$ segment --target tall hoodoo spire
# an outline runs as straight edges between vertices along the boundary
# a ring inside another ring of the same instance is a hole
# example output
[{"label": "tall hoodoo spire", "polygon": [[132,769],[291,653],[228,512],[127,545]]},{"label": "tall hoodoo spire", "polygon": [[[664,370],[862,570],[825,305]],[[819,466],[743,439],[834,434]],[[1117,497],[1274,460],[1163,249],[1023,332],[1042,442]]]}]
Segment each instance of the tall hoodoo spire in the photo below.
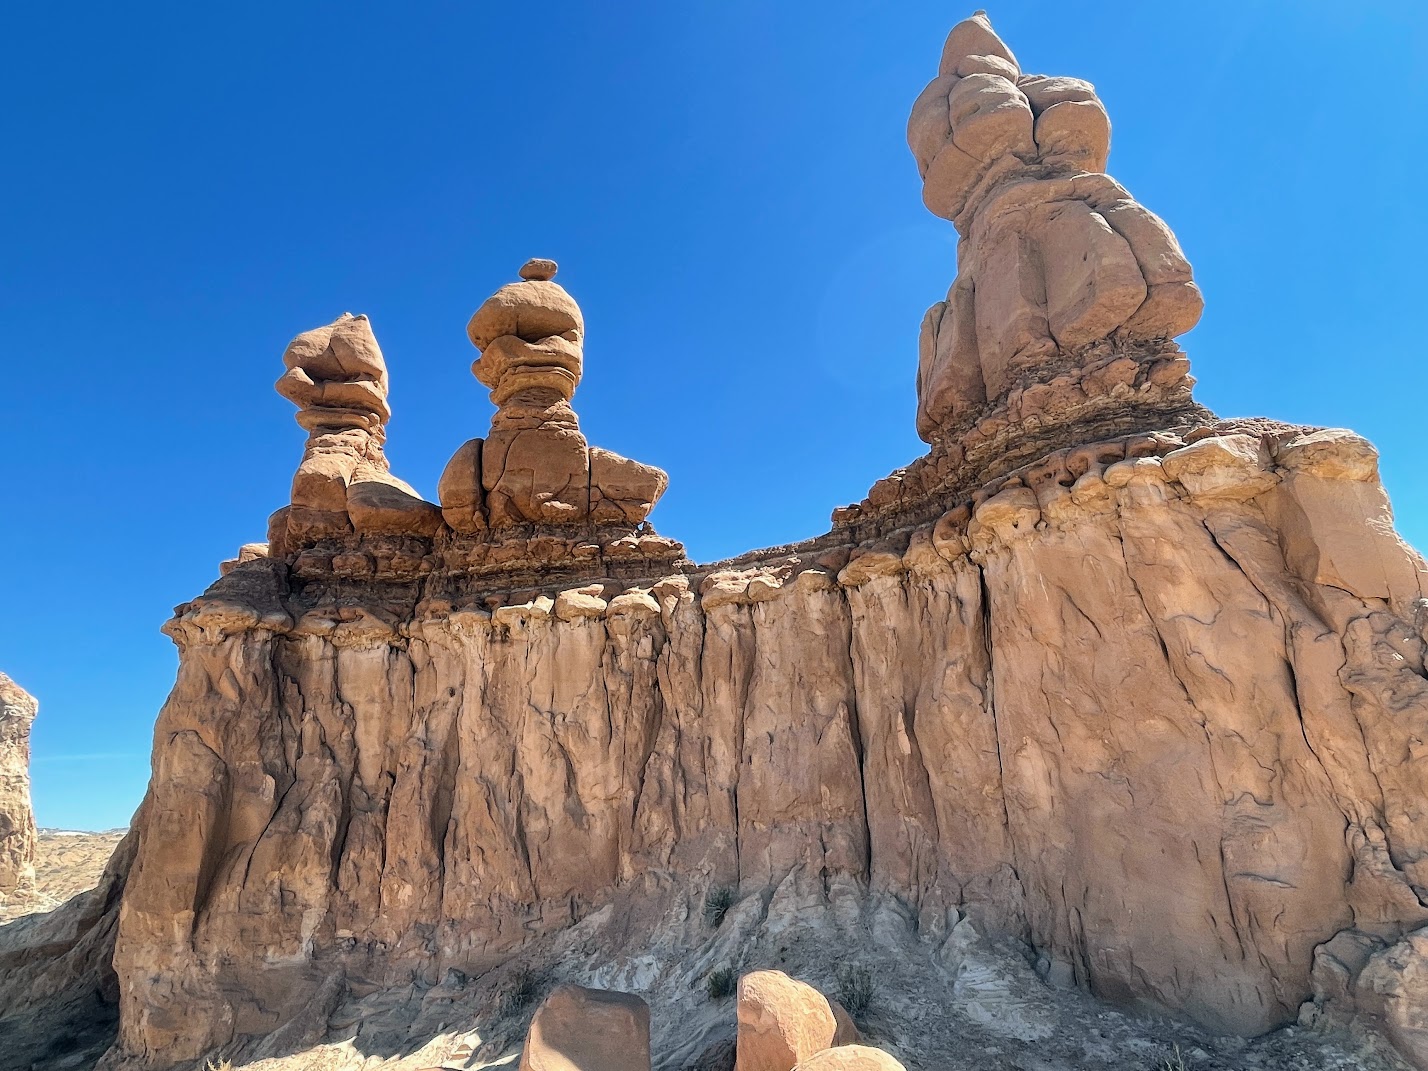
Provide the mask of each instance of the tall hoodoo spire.
[{"label": "tall hoodoo spire", "polygon": [[1110,144],[1110,119],[1090,82],[1026,73],[980,11],[953,28],[945,44],[937,75],[916,99],[908,125],[908,140],[918,164],[926,207],[954,223],[959,232],[958,273],[946,300],[929,309],[922,326],[918,372],[918,433],[934,445],[955,439],[992,417],[1035,427],[1092,425],[1108,407],[1154,413],[1162,427],[1167,414],[1192,410],[1188,364],[1170,340],[1196,325],[1203,304],[1188,264],[1169,228],[1104,173]]}]

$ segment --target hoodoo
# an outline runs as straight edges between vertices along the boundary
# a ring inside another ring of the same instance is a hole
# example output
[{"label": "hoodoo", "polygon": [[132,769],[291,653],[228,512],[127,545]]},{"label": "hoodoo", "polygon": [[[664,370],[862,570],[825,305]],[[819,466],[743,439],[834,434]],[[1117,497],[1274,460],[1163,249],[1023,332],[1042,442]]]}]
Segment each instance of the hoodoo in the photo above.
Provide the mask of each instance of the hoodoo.
[{"label": "hoodoo", "polygon": [[[1168,226],[1105,174],[1111,124],[1092,86],[1077,79],[1026,74],[981,13],[955,27],[907,128],[928,206],[960,231],[956,280],[922,322],[916,424],[930,451],[834,514],[832,531],[807,542],[700,567],[647,522],[667,482],[664,472],[587,445],[570,404],[583,369],[584,317],[548,261],[531,261],[471,317],[477,376],[498,408],[488,435],[457,448],[431,504],[390,475],[383,455],[387,370],[365,317],[346,317],[293,341],[279,390],[299,405],[309,444],[267,547],[251,546],[166,626],[182,654],[175,689],[157,719],[152,784],[136,821],[114,943],[120,1025],[106,1067],[136,1069],[281,1055],[340,1041],[354,1058],[403,1055],[459,1035],[463,1060],[515,1051],[533,977],[620,991],[648,1014],[653,1062],[672,1071],[733,1053],[733,1006],[715,1001],[718,969],[794,968],[822,987],[851,963],[883,980],[881,1038],[907,1066],[952,1066],[954,1022],[1015,1045],[1048,1044],[1073,1028],[1046,1009],[1069,993],[1172,1016],[1210,1034],[1256,1036],[1285,1025],[1372,1028],[1428,1069],[1428,607],[1424,561],[1395,535],[1373,447],[1352,432],[1215,416],[1196,403],[1178,336],[1196,323],[1203,302]],[[1068,1068],[1120,1062],[1091,1042],[1057,1057]],[[547,1007],[531,1066],[559,1032]]]},{"label": "hoodoo", "polygon": [[523,524],[639,525],[644,522],[669,483],[666,472],[587,444],[570,403],[582,375],[584,322],[579,308],[562,287],[552,281],[558,266],[551,260],[533,259],[520,268],[521,282],[505,285],[479,308],[468,323],[467,334],[482,355],[471,367],[497,407],[489,437],[466,442],[447,465],[440,484],[443,515],[454,531],[468,533]]}]

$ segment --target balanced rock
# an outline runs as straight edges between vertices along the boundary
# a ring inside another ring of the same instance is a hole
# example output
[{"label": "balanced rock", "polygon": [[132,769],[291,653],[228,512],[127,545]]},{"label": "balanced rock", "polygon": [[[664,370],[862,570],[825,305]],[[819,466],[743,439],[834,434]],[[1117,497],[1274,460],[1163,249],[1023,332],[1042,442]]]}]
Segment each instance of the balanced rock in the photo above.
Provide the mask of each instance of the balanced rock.
[{"label": "balanced rock", "polygon": [[31,801],[29,768],[31,727],[38,708],[37,702],[5,674],[0,673],[0,904],[12,893],[33,880],[37,835]]},{"label": "balanced rock", "polygon": [[646,1002],[634,994],[566,984],[554,989],[535,1013],[520,1057],[519,1071],[647,1071],[650,1067],[650,1014]]},{"label": "balanced rock", "polygon": [[554,279],[558,266],[551,260],[531,260],[520,269],[521,281],[500,287],[472,316],[466,333],[481,355],[472,365],[473,374],[486,386],[497,409],[488,437],[469,441],[457,451],[442,474],[439,491],[445,522],[456,532],[471,533],[526,524],[551,525],[588,524],[631,526],[643,523],[668,485],[667,475],[658,469],[588,445],[570,403],[582,376],[584,324],[579,306]]},{"label": "balanced rock", "polygon": [[781,971],[765,970],[744,975],[738,983],[737,1016],[738,1025],[736,1071],[790,1071],[808,1057],[833,1045],[839,1027],[828,1000],[815,988],[791,978]]}]

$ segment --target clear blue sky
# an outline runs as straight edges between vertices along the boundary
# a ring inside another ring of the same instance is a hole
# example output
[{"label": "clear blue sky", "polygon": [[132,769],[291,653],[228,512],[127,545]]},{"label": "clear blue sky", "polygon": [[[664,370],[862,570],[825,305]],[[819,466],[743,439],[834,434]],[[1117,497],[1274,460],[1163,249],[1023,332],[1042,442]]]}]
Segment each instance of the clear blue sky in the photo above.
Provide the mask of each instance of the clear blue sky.
[{"label": "clear blue sky", "polygon": [[[172,681],[176,651],[158,629],[174,605],[200,593],[241,542],[263,538],[266,515],[284,502],[304,436],[272,387],[288,339],[347,310],[369,313],[393,374],[393,467],[431,498],[444,460],[490,418],[463,329],[471,310],[530,255],[554,256],[587,318],[586,378],[575,401],[591,441],[667,468],[673,482],[653,521],[704,561],[825,531],[829,512],[922,451],[913,431],[915,345],[921,315],[953,279],[955,232],[923,209],[903,124],[952,24],[971,10],[947,3],[751,3],[153,4],[9,4],[0,18],[0,344],[6,441],[0,553],[0,665],[42,701],[33,739],[35,800],[41,825],[96,828],[126,823],[144,788],[153,721]],[[1209,302],[1202,324],[1185,339],[1206,404],[1220,412],[1353,427],[1377,442],[1403,533],[1428,546],[1422,341],[1428,8],[1419,0],[1052,4],[981,0],[1027,70],[1085,77],[1096,83],[1115,124],[1110,171],[1177,231]]]}]

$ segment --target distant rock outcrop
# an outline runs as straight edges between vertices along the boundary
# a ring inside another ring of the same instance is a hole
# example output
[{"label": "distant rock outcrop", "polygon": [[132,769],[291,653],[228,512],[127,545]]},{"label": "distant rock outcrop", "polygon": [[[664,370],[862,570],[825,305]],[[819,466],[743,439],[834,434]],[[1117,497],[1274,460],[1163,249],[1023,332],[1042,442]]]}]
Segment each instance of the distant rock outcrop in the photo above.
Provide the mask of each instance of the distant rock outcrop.
[{"label": "distant rock outcrop", "polygon": [[[918,101],[909,130],[930,205],[962,230],[957,282],[924,324],[918,420],[931,452],[878,484],[819,538],[701,567],[647,526],[664,474],[587,447],[569,403],[582,370],[582,317],[546,262],[533,262],[472,317],[478,374],[499,409],[489,437],[460,447],[432,505],[389,476],[381,450],[387,375],[366,320],[346,317],[290,346],[283,383],[311,434],[288,508],[275,518],[268,547],[250,547],[165,627],[181,650],[177,683],[157,722],[151,786],[125,851],[134,854],[120,906],[86,925],[117,928],[118,1037],[106,1066],[133,1069],[298,1051],[329,1038],[390,1056],[463,1020],[490,1047],[518,1038],[515,1007],[493,989],[524,959],[581,974],[563,979],[634,991],[654,1009],[654,1065],[727,1067],[732,1029],[710,1011],[720,977],[794,957],[824,976],[849,957],[880,958],[899,1055],[943,1067],[956,1047],[938,1024],[956,1019],[1018,1044],[1055,1047],[1060,1026],[1045,1006],[1075,990],[1127,1008],[1163,1010],[1213,1035],[1257,1036],[1286,1024],[1379,1028],[1423,1068],[1428,1007],[1428,566],[1396,536],[1372,446],[1352,432],[1216,417],[1192,401],[1187,361],[1171,338],[1194,323],[1201,298],[1170,231],[1103,174],[1109,124],[1092,88],[1080,81],[1026,75],[980,15],[953,29],[938,78]],[[841,1027],[818,991],[751,973],[739,997],[738,1065],[888,1066],[875,1052],[816,1056]],[[1068,1069],[1118,1062],[1090,1044],[1056,1056]],[[1016,954],[990,965],[981,950],[999,940]],[[808,1005],[781,1019],[790,991]]]},{"label": "distant rock outcrop", "polygon": [[30,733],[39,703],[4,674],[0,672],[0,910],[17,891],[33,884],[37,836],[30,791]]}]

